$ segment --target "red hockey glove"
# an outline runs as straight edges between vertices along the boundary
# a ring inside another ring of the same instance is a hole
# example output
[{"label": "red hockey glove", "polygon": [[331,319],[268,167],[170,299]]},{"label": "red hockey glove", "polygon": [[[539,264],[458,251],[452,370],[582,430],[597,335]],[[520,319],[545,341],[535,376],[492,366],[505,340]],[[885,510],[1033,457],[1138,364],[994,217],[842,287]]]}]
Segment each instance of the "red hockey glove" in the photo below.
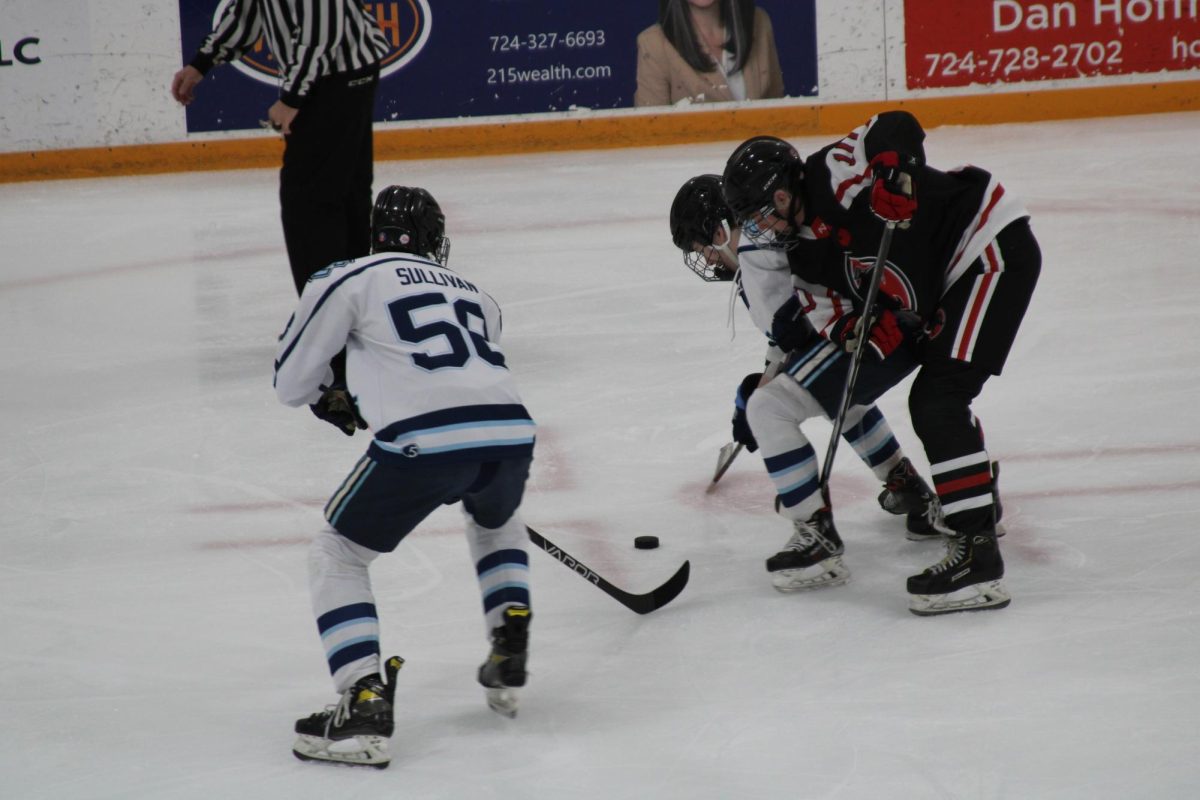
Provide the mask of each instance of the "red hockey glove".
[{"label": "red hockey glove", "polygon": [[[883,309],[878,316],[870,331],[870,336],[867,343],[870,350],[880,361],[884,360],[902,343],[904,335],[898,324],[896,316],[891,310]],[[843,318],[838,329],[837,337],[847,352],[852,352],[856,349],[862,323],[861,316],[854,314]]]},{"label": "red hockey glove", "polygon": [[882,220],[899,223],[908,223],[914,215],[918,205],[914,195],[912,177],[901,169],[899,153],[892,151],[885,151],[875,156],[870,162],[874,176],[870,196],[870,206],[873,213]]}]

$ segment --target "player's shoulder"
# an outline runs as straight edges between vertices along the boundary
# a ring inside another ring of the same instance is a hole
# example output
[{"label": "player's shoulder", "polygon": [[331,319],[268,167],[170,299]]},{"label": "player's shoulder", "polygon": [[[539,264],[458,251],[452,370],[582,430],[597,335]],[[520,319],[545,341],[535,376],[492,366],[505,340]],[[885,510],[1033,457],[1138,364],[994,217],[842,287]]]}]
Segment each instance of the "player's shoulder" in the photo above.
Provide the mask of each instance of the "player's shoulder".
[{"label": "player's shoulder", "polygon": [[769,271],[782,270],[787,271],[789,267],[786,251],[777,248],[759,247],[752,244],[738,246],[738,261],[741,268],[749,271],[762,270]]},{"label": "player's shoulder", "polygon": [[308,282],[328,281],[340,279],[361,273],[383,260],[385,256],[394,254],[376,254],[356,258],[336,261],[310,275]]}]

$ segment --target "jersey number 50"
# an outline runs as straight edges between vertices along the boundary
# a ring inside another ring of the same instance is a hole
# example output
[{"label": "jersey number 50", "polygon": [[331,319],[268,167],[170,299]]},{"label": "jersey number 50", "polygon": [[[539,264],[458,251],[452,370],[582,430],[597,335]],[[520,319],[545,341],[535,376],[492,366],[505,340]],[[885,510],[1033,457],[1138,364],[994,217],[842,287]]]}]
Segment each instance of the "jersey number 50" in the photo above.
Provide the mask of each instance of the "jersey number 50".
[{"label": "jersey number 50", "polygon": [[[486,320],[480,306],[475,302],[462,298],[455,300],[452,305],[457,323],[444,319],[420,325],[414,323],[412,313],[416,310],[448,304],[445,294],[438,292],[429,292],[399,299],[387,305],[399,338],[406,343],[416,344],[442,336],[451,350],[447,353],[416,352],[410,357],[416,366],[431,371],[446,368],[462,368],[474,354],[493,366],[506,367],[503,355],[491,348],[486,337]],[[480,334],[470,327],[470,317],[478,319],[485,334]]]}]

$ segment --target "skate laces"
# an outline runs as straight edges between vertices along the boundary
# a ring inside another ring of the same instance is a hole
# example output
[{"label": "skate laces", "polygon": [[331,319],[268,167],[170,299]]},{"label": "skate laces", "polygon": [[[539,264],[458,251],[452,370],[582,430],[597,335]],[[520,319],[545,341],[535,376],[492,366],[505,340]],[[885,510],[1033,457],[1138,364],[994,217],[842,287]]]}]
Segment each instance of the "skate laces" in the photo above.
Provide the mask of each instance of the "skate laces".
[{"label": "skate laces", "polygon": [[936,494],[929,494],[927,505],[923,513],[925,519],[933,530],[946,536],[952,537],[957,534],[946,525],[940,500]]},{"label": "skate laces", "polygon": [[820,512],[807,521],[793,521],[794,532],[784,549],[800,552],[808,551],[818,545],[831,554],[838,552],[838,545],[825,536],[825,529]]},{"label": "skate laces", "polygon": [[819,539],[819,534],[815,527],[808,522],[800,521],[793,521],[794,532],[784,548],[788,550],[803,551],[812,547]]},{"label": "skate laces", "polygon": [[947,551],[942,560],[928,568],[928,572],[937,575],[959,565],[966,553],[965,536],[948,537],[947,544]]},{"label": "skate laces", "polygon": [[337,728],[351,716],[351,707],[354,703],[353,698],[357,690],[353,688],[344,692],[338,703],[326,706],[324,710],[310,715],[307,719],[311,721],[324,720],[324,734],[326,738],[330,738],[330,733]]},{"label": "skate laces", "polygon": [[[325,711],[313,716],[323,715],[327,717],[326,724],[326,733],[341,726],[352,717],[355,704],[361,699],[365,702],[374,699],[386,700],[386,695],[381,693],[380,687],[356,684],[343,693],[337,704],[326,707]],[[370,697],[364,699],[360,697],[365,692],[370,692]]]}]

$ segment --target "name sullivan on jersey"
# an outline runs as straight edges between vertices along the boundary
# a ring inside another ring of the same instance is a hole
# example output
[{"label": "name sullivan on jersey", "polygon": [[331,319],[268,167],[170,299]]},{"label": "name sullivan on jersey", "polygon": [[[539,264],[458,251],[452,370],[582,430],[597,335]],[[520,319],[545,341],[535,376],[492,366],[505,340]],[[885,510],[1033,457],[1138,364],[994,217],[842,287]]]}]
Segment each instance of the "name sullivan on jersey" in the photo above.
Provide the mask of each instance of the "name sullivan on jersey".
[{"label": "name sullivan on jersey", "polygon": [[454,288],[480,293],[476,286],[452,274],[430,271],[417,267],[400,267],[395,270],[397,276],[400,280],[402,285],[429,284]]}]

